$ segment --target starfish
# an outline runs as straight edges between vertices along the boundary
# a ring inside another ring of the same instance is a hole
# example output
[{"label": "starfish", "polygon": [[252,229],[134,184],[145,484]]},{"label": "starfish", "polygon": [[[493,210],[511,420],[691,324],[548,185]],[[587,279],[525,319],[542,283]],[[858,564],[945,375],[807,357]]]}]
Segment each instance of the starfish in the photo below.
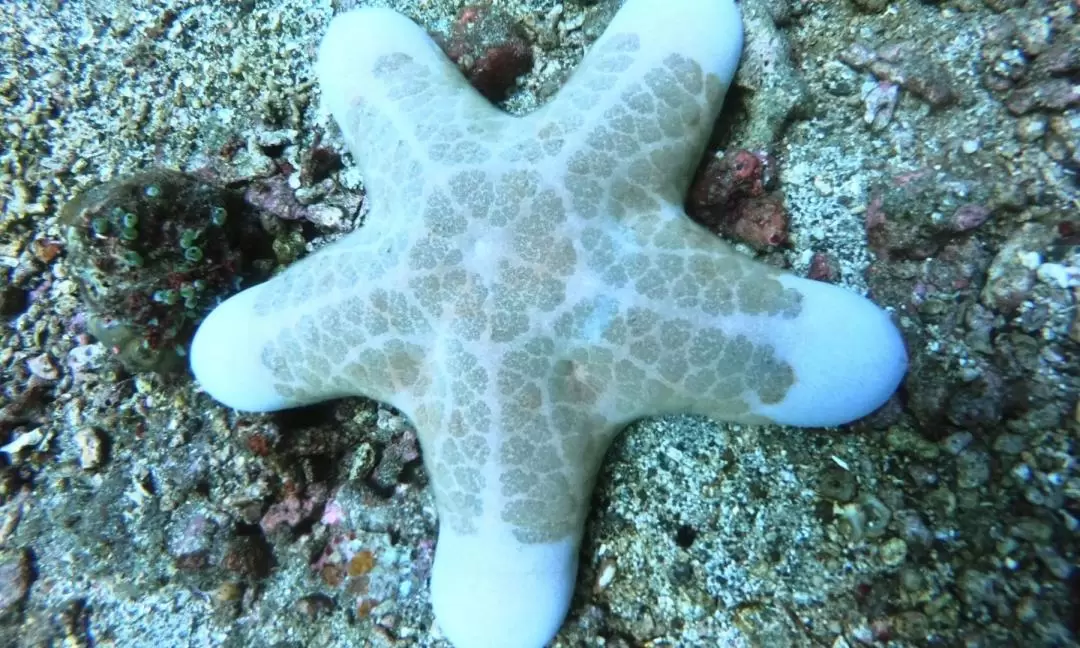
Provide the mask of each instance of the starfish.
[{"label": "starfish", "polygon": [[192,341],[191,366],[197,381],[215,400],[242,411],[272,411],[356,394],[386,402],[408,416],[416,427],[439,514],[438,541],[431,579],[431,598],[438,626],[456,648],[527,648],[545,645],[562,625],[570,603],[592,487],[612,437],[635,419],[668,413],[697,413],[723,421],[826,427],[860,418],[887,401],[907,369],[903,342],[887,314],[869,301],[840,287],[794,277],[744,257],[686,216],[680,205],[738,63],[742,42],[741,20],[734,0],[628,0],[555,99],[521,119],[503,113],[479,95],[420,27],[389,9],[359,9],[334,17],[321,45],[316,68],[324,100],[365,179],[370,210],[364,226],[266,282],[232,296],[209,314]]}]

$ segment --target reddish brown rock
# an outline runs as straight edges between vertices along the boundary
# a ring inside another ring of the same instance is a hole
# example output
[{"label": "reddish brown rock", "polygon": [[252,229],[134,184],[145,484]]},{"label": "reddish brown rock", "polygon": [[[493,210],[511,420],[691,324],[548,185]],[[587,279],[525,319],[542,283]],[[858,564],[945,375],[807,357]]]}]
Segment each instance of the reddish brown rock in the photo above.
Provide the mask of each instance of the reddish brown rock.
[{"label": "reddish brown rock", "polygon": [[773,196],[761,196],[744,200],[738,203],[733,216],[725,227],[725,232],[734,238],[761,250],[784,245],[788,239],[788,216],[781,199]]},{"label": "reddish brown rock", "polygon": [[834,283],[840,278],[840,273],[839,266],[833,258],[825,253],[821,252],[815,252],[811,260],[807,275],[808,278],[819,281]]},{"label": "reddish brown rock", "polygon": [[690,191],[686,207],[689,215],[696,221],[723,235],[748,244],[757,249],[767,249],[785,244],[787,240],[788,216],[781,197],[766,193],[776,164],[766,153],[742,149],[711,159],[700,171]]},{"label": "reddish brown rock", "polygon": [[940,65],[930,60],[911,43],[901,43],[888,45],[875,49],[860,43],[855,43],[840,55],[840,60],[854,69],[871,73],[880,80],[895,84],[921,98],[934,107],[942,107],[958,100],[950,74]]},{"label": "reddish brown rock", "polygon": [[494,102],[505,99],[514,86],[518,77],[528,73],[532,69],[534,60],[530,44],[508,15],[496,9],[489,2],[464,6],[459,12],[453,25],[449,39],[444,43],[443,48],[448,57],[457,64],[470,83],[484,96]]},{"label": "reddish brown rock", "polygon": [[8,559],[0,561],[0,618],[19,607],[26,598],[31,584],[34,579],[29,552],[22,551]]}]

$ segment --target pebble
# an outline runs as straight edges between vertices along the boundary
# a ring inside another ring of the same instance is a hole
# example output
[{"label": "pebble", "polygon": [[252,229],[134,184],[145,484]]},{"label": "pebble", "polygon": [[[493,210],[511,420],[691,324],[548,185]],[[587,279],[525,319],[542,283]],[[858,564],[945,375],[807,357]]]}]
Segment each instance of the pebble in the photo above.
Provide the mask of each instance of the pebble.
[{"label": "pebble", "polygon": [[1026,444],[1024,438],[1019,435],[1009,433],[1005,433],[998,436],[994,442],[993,448],[996,452],[1008,455],[1019,455],[1024,449]]},{"label": "pebble", "polygon": [[1036,274],[1039,280],[1044,283],[1056,285],[1062,289],[1066,289],[1080,286],[1080,268],[1067,266],[1057,263],[1042,263],[1037,269]]},{"label": "pebble", "polygon": [[43,432],[38,428],[20,435],[6,445],[0,447],[0,451],[8,455],[10,461],[15,457],[19,455],[22,450],[38,446],[44,438]]},{"label": "pebble", "polygon": [[596,588],[600,590],[607,588],[613,581],[617,571],[614,561],[606,560],[601,566],[597,579]]},{"label": "pebble", "polygon": [[1037,556],[1044,565],[1054,576],[1063,581],[1069,579],[1075,570],[1075,566],[1069,561],[1056,552],[1054,548],[1045,545],[1037,548]]},{"label": "pebble", "polygon": [[298,599],[295,606],[296,611],[308,619],[312,620],[321,616],[328,614],[334,610],[336,606],[331,598],[323,594],[312,594]]},{"label": "pebble", "polygon": [[979,451],[964,451],[958,456],[957,469],[957,486],[962,489],[976,488],[987,483],[990,477],[990,459],[986,452]]},{"label": "pebble", "polygon": [[954,455],[958,455],[962,451],[970,444],[973,439],[973,435],[969,432],[965,431],[961,431],[950,435],[944,440],[943,445],[947,452]]},{"label": "pebble", "polygon": [[222,534],[221,528],[201,503],[192,501],[182,505],[174,512],[166,533],[166,548],[168,552],[181,568],[190,569],[197,569],[206,565]]},{"label": "pebble", "polygon": [[32,358],[27,361],[27,367],[31,373],[33,375],[44,380],[52,381],[58,379],[61,374],[55,364],[48,354],[42,354]]},{"label": "pebble", "polygon": [[29,554],[25,550],[19,552],[16,556],[0,563],[0,616],[17,607],[26,598],[30,585],[33,580],[33,573],[31,567]]},{"label": "pebble", "polygon": [[318,204],[307,207],[306,214],[307,220],[318,226],[329,229],[346,231],[349,227],[345,220],[345,213],[341,208],[333,205],[323,204]]},{"label": "pebble", "polygon": [[1037,141],[1046,134],[1048,122],[1046,116],[1041,114],[1035,114],[1022,116],[1017,122],[1017,136],[1023,141],[1029,143]]},{"label": "pebble", "polygon": [[105,460],[107,443],[102,433],[93,428],[82,428],[75,433],[74,439],[79,452],[79,458],[80,466],[85,470],[95,470],[101,467]]},{"label": "pebble", "polygon": [[868,495],[863,498],[862,502],[866,517],[866,523],[865,532],[868,537],[878,537],[884,534],[890,522],[892,516],[892,512],[881,500],[874,496]]},{"label": "pebble", "polygon": [[831,466],[824,470],[819,478],[817,488],[818,492],[823,498],[843,503],[851,501],[855,497],[857,486],[854,475],[849,471],[840,467]]},{"label": "pebble", "polygon": [[865,105],[864,122],[870,125],[871,129],[875,131],[883,129],[891,121],[899,99],[899,87],[895,83],[881,82],[872,85],[863,91],[863,100]]},{"label": "pebble", "polygon": [[107,358],[107,352],[103,344],[94,343],[76,346],[69,351],[67,359],[67,365],[71,370],[76,372],[80,371],[93,370],[101,367]]},{"label": "pebble", "polygon": [[921,516],[916,511],[909,511],[901,518],[900,523],[903,535],[906,542],[913,542],[918,546],[929,547],[933,543],[934,537],[932,532],[926,525]]},{"label": "pebble", "polygon": [[885,566],[892,568],[898,567],[905,562],[907,554],[907,545],[901,538],[891,538],[884,543],[880,549],[880,556],[882,561]]}]

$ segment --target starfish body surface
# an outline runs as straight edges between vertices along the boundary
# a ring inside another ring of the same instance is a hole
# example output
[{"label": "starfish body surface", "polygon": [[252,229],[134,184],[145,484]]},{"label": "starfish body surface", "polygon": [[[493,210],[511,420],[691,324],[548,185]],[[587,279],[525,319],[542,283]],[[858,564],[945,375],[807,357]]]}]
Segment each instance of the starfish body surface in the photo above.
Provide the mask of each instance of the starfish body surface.
[{"label": "starfish body surface", "polygon": [[371,212],[362,228],[291,267],[276,278],[235,295],[209,314],[194,338],[190,359],[195,377],[213,398],[240,410],[269,411],[359,394],[394,405],[415,423],[441,524],[430,586],[435,616],[446,637],[458,648],[526,648],[542,646],[555,635],[569,608],[592,487],[606,450],[617,432],[637,418],[668,413],[698,413],[723,421],[820,426],[844,423],[867,414],[891,396],[907,367],[903,344],[888,315],[867,300],[841,288],[786,275],[740,254],[684,215],[683,198],[736,68],[742,44],[741,20],[733,0],[628,0],[555,99],[521,119],[503,113],[476,92],[421,28],[399,14],[383,9],[359,9],[335,17],[321,45],[317,67],[323,98],[364,176]]}]

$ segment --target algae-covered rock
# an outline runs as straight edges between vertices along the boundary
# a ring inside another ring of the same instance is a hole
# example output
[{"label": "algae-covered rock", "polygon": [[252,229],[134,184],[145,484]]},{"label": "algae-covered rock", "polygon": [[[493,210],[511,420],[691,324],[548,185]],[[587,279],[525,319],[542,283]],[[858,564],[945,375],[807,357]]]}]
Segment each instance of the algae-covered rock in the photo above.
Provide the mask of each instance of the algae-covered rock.
[{"label": "algae-covered rock", "polygon": [[61,214],[68,246],[69,261],[87,307],[89,331],[116,353],[128,370],[166,372],[183,366],[182,358],[196,325],[223,296],[236,292],[243,277],[266,270],[263,260],[271,257],[268,237],[238,195],[194,176],[170,169],[155,169],[107,181],[84,191],[65,205]]}]

